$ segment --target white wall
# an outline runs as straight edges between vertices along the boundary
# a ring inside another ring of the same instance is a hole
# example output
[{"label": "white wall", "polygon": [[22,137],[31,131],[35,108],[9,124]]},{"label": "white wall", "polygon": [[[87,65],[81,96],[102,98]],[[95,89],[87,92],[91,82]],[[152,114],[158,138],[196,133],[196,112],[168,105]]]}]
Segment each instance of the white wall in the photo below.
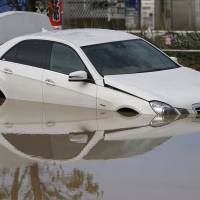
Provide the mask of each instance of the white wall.
[{"label": "white wall", "polygon": [[30,12],[17,12],[13,11],[15,12],[8,12],[0,14],[0,44],[1,44],[15,37],[32,33],[41,32],[42,28],[46,29],[47,30],[52,30],[52,28],[48,16]]},{"label": "white wall", "polygon": [[146,27],[144,28],[149,28],[154,29],[155,27],[155,1],[153,0],[141,0],[141,26],[142,28]]}]

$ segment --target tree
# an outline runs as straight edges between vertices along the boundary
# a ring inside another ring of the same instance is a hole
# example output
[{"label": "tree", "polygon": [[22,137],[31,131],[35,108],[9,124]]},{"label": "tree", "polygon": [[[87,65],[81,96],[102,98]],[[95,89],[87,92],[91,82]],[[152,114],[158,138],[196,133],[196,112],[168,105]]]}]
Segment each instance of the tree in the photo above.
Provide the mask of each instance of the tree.
[{"label": "tree", "polygon": [[10,169],[6,169],[0,170],[0,199],[9,199],[16,200],[20,199],[29,200],[38,200],[45,199],[43,200],[51,199],[68,200],[95,199],[99,200],[103,199],[103,192],[100,188],[99,183],[95,182],[92,174],[83,171],[76,168],[75,167],[72,171],[67,169],[67,166],[60,163],[55,162],[45,163],[36,163],[30,166],[23,167]]}]

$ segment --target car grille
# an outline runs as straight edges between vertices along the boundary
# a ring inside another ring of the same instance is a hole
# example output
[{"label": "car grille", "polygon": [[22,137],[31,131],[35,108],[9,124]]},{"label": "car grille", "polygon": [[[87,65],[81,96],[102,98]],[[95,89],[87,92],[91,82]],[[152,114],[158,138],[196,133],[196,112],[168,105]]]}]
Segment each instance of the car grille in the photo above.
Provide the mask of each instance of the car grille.
[{"label": "car grille", "polygon": [[200,114],[200,103],[196,103],[198,104],[193,104],[193,108],[199,116]]},{"label": "car grille", "polygon": [[195,109],[198,115],[200,115],[200,107],[196,107]]}]

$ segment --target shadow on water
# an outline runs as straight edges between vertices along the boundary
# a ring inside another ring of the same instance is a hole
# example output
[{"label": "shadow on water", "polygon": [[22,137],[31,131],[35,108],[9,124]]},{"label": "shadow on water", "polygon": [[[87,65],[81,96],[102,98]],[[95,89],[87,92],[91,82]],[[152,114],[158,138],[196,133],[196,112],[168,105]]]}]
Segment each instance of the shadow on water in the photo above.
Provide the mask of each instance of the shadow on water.
[{"label": "shadow on water", "polygon": [[147,115],[133,115],[102,110],[98,110],[47,104],[19,101],[6,100],[0,107],[0,186],[0,199],[72,199],[76,200],[81,199],[104,199],[104,185],[100,184],[94,177],[99,175],[90,172],[86,169],[82,169],[82,163],[89,163],[108,162],[128,160],[132,160],[139,156],[148,154],[176,136],[186,135],[200,131],[200,120],[196,117],[177,116],[169,117],[163,117]]}]

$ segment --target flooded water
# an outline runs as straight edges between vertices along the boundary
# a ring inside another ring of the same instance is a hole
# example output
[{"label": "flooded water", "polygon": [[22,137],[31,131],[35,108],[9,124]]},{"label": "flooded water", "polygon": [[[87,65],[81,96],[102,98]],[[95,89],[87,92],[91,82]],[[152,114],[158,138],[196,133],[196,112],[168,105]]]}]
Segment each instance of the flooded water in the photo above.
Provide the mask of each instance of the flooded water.
[{"label": "flooded water", "polygon": [[200,118],[193,116],[169,117],[165,118],[148,115],[127,116],[114,112],[75,108],[57,105],[43,104],[19,101],[6,100],[0,108],[0,199],[25,200],[44,200],[48,199],[53,200],[98,200],[102,199],[109,200],[147,200],[167,200],[172,199],[189,200],[198,200],[200,196]]}]

